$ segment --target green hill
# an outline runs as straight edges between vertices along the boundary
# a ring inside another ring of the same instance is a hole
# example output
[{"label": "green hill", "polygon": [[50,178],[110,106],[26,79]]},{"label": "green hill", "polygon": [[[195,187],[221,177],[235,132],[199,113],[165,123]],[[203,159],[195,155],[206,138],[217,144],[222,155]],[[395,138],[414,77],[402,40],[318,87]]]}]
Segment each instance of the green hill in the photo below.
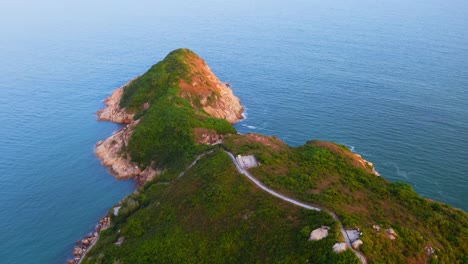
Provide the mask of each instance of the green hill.
[{"label": "green hill", "polygon": [[[468,263],[468,215],[463,211],[421,197],[408,184],[390,182],[374,174],[372,165],[343,146],[324,141],[311,141],[300,147],[292,148],[277,138],[253,134],[239,135],[231,124],[240,118],[242,108],[225,84],[220,83],[203,60],[190,50],[180,49],[173,52],[125,88],[119,105],[139,120],[127,145],[121,152],[143,168],[149,166],[159,169],[163,172],[123,201],[118,217],[111,215],[111,227],[101,233],[99,240],[86,256],[84,263],[352,263],[360,262],[351,250],[336,255],[331,247],[342,238],[340,227],[352,228],[359,227],[363,232],[361,249],[370,263]],[[336,213],[341,222],[334,221],[326,212],[308,211],[282,201],[259,189],[236,170],[232,162],[221,149],[237,154],[253,154],[261,165],[249,170],[252,174],[272,189],[301,201],[320,206]],[[331,227],[329,236],[319,241],[308,241],[310,232],[323,225]],[[213,152],[204,156],[180,178],[178,177],[198,155],[209,150]],[[216,145],[203,144],[221,138],[224,143]],[[392,236],[385,231],[391,228],[397,234]],[[120,246],[114,245],[118,241],[122,242]]]}]

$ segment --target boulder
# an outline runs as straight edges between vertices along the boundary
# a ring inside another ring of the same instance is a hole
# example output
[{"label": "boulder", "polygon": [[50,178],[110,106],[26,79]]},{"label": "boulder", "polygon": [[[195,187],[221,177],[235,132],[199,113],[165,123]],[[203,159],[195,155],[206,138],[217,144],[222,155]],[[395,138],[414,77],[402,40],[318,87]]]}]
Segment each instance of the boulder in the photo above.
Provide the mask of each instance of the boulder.
[{"label": "boulder", "polygon": [[352,247],[355,249],[358,249],[363,243],[363,241],[359,239],[357,240],[352,243]]},{"label": "boulder", "polygon": [[80,247],[75,247],[73,253],[73,255],[77,257],[77,256],[81,256],[83,253],[83,249]]},{"label": "boulder", "polygon": [[335,253],[339,253],[345,251],[346,249],[346,243],[337,243],[333,245],[333,250]]},{"label": "boulder", "polygon": [[398,236],[395,231],[391,228],[387,229],[386,228],[386,233],[387,237],[391,240],[395,240],[397,237]]},{"label": "boulder", "polygon": [[317,241],[322,239],[328,236],[328,228],[324,227],[323,227],[313,230],[310,234],[309,241]]},{"label": "boulder", "polygon": [[114,216],[118,216],[119,211],[121,208],[121,206],[117,206],[113,208],[113,212]]},{"label": "boulder", "polygon": [[122,236],[118,238],[117,242],[114,243],[114,245],[119,246],[121,246],[124,241],[125,238]]},{"label": "boulder", "polygon": [[83,239],[82,241],[81,239],[81,244],[85,245],[83,246],[88,246],[90,243],[88,239]]}]

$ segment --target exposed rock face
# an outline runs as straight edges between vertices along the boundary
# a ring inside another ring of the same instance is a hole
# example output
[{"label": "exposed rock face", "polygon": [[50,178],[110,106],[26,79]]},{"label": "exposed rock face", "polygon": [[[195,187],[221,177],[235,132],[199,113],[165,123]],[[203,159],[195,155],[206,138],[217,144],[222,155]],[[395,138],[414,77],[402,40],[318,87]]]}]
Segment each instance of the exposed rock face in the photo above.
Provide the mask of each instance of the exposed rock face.
[{"label": "exposed rock face", "polygon": [[378,176],[380,176],[380,175],[375,169],[374,164],[364,159],[361,155],[354,153],[354,154],[359,162],[361,163],[363,167],[370,168],[372,171],[372,173]]},{"label": "exposed rock face", "polygon": [[244,110],[238,97],[234,95],[228,84],[221,82],[206,63],[206,62],[191,51],[187,56],[186,60],[190,62],[188,64],[190,71],[193,74],[190,81],[182,80],[180,82],[180,96],[190,101],[195,108],[201,106],[202,109],[209,114],[214,117],[225,119],[231,123],[235,123],[243,118],[242,114]]},{"label": "exposed rock face", "polygon": [[133,79],[121,87],[117,89],[113,92],[111,96],[105,99],[106,107],[101,110],[97,112],[98,120],[103,121],[111,121],[111,122],[127,124],[132,122],[134,115],[127,113],[127,111],[119,106],[124,90],[124,88],[131,84],[131,82],[139,77]]},{"label": "exposed rock face", "polygon": [[134,177],[140,174],[141,171],[136,164],[130,161],[130,157],[125,156],[121,154],[123,148],[127,146],[132,133],[134,126],[139,122],[132,122],[132,123],[123,128],[116,133],[110,137],[104,140],[97,143],[95,151],[98,158],[100,158],[103,165],[109,167],[110,172],[114,175],[119,179],[126,179]]},{"label": "exposed rock face", "polygon": [[162,171],[155,170],[149,165],[145,170],[141,170],[136,163],[132,162],[130,156],[122,154],[122,151],[128,144],[134,128],[139,122],[139,120],[132,122],[121,129],[113,135],[106,139],[97,143],[95,151],[96,155],[104,166],[108,167],[111,173],[119,179],[123,179],[136,178],[138,184],[142,185],[148,181],[152,180],[154,176],[159,175]]},{"label": "exposed rock face", "polygon": [[220,118],[226,119],[229,123],[235,123],[243,118],[242,114],[244,110],[240,102],[239,98],[235,96],[230,88],[229,89],[225,83],[218,82],[216,87],[219,91],[220,96],[213,105],[204,105],[203,108],[206,112],[215,117]]},{"label": "exposed rock face", "polygon": [[152,164],[151,166],[148,166],[147,168],[137,175],[136,179],[138,184],[141,185],[142,185],[147,182],[152,180],[155,176],[160,175],[162,172],[162,170],[155,170],[152,168]]},{"label": "exposed rock face", "polygon": [[340,253],[346,250],[346,243],[337,243],[335,244],[334,244],[332,248],[335,253]]},{"label": "exposed rock face", "polygon": [[320,227],[322,228],[318,228],[312,231],[309,238],[309,241],[317,241],[322,239],[328,236],[328,227]]},{"label": "exposed rock face", "polygon": [[[139,184],[143,184],[148,181],[153,179],[155,175],[161,173],[149,167],[142,171],[131,159],[128,155],[122,155],[122,149],[128,145],[131,136],[134,128],[139,122],[139,120],[135,121],[133,119],[134,115],[127,113],[126,109],[119,106],[123,93],[125,87],[129,85],[136,78],[116,90],[105,100],[106,106],[105,108],[97,112],[98,120],[103,121],[110,121],[118,123],[128,124],[108,138],[97,143],[95,151],[97,156],[101,161],[104,166],[109,167],[110,172],[119,179],[127,179],[136,177]],[[149,108],[149,103],[145,103],[145,107]]]}]

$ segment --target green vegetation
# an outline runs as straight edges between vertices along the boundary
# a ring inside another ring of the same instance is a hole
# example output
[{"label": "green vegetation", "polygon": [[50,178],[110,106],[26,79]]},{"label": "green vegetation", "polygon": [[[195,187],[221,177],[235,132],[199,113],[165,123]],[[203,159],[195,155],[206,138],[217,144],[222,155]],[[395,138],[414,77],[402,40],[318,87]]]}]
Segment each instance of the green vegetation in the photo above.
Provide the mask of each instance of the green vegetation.
[{"label": "green vegetation", "polygon": [[[141,119],[132,136],[127,149],[133,160],[143,167],[148,166],[153,160],[157,163],[152,165],[159,168],[167,168],[171,171],[178,171],[190,162],[199,153],[207,147],[197,145],[194,138],[193,130],[197,127],[211,129],[220,134],[235,133],[235,129],[225,120],[211,117],[201,110],[195,109],[190,102],[178,95],[180,81],[189,79],[192,74],[189,70],[190,58],[197,55],[187,49],[180,49],[170,53],[165,59],[155,65],[143,75],[133,81],[124,91],[120,104],[129,111],[137,113],[134,118]],[[144,103],[150,104],[149,109],[144,110]]]},{"label": "green vegetation", "polygon": [[[466,263],[468,254],[468,230],[468,215],[464,212],[446,205],[428,200],[418,195],[411,186],[405,183],[392,183],[368,172],[363,168],[356,167],[350,151],[336,144],[316,141],[309,142],[303,146],[295,148],[285,145],[266,143],[258,138],[268,138],[263,136],[254,137],[250,136],[232,135],[225,140],[225,147],[235,154],[255,154],[262,166],[251,169],[252,173],[268,186],[303,201],[325,206],[336,212],[344,226],[352,228],[359,226],[364,233],[362,250],[370,262],[381,263],[420,263],[429,261],[425,247],[434,247],[436,257],[431,258],[431,263]],[[395,241],[387,238],[384,229],[392,227],[399,236]],[[383,229],[378,233],[371,226],[380,225]]]},{"label": "green vegetation", "polygon": [[[286,203],[260,190],[238,173],[227,155],[215,147],[198,144],[195,132],[225,135],[222,147],[236,154],[254,154],[262,166],[251,169],[251,173],[272,189],[302,201],[328,208],[336,213],[345,227],[360,227],[364,234],[361,249],[370,263],[468,263],[468,215],[463,211],[420,197],[409,184],[392,183],[371,173],[372,168],[357,157],[344,146],[328,142],[312,141],[300,147],[290,147],[277,138],[251,134],[238,136],[234,127],[225,120],[212,117],[201,109],[200,90],[183,88],[196,75],[208,103],[212,103],[219,96],[199,73],[192,72],[200,63],[194,53],[185,48],[173,52],[124,89],[121,106],[136,114],[134,119],[139,120],[124,154],[129,154],[141,167],[150,166],[167,169],[160,176],[140,188],[123,202],[119,216],[111,218],[112,228],[102,232],[99,241],[87,256],[84,263],[325,263],[358,263],[356,256],[349,250],[340,254],[332,253],[332,245],[341,239],[339,223],[326,213],[305,210]],[[311,231],[323,225],[331,226],[330,235],[325,239],[314,242],[307,241]],[[205,156],[181,178],[175,179],[199,153],[215,148],[213,152]],[[385,228],[393,228],[398,235],[395,240],[388,239]],[[126,238],[120,247],[113,244],[121,237]],[[372,225],[380,225],[381,231],[375,231]],[[435,251],[431,256],[426,251],[433,247]]]},{"label": "green vegetation", "polygon": [[[112,219],[113,226],[102,233],[98,242],[88,255],[84,263],[306,263],[358,263],[356,256],[350,250],[337,255],[330,249],[341,237],[338,224],[326,213],[306,210],[290,205],[259,190],[243,176],[238,173],[228,156],[223,152],[218,150],[202,159],[181,178],[169,185],[151,183],[146,185],[125,200],[119,216]],[[329,225],[331,229],[328,237],[319,241],[308,241],[309,233],[322,225]],[[113,245],[123,235],[125,239],[121,247]]]}]

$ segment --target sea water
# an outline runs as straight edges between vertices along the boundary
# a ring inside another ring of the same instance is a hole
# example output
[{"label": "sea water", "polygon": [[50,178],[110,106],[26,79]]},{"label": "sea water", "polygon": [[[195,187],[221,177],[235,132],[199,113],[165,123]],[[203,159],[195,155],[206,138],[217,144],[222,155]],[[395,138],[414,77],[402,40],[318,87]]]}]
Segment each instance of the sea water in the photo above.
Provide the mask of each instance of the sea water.
[{"label": "sea water", "polygon": [[171,1],[163,4],[152,1],[65,1],[47,0],[0,2],[0,254],[2,263],[62,263],[70,255],[75,242],[89,232],[110,207],[133,191],[135,184],[131,181],[116,181],[93,154],[94,144],[112,134],[120,126],[96,120],[95,112],[103,106],[102,100],[116,88],[142,73],[172,50],[182,47],[189,47],[204,58],[222,81],[229,82],[247,109],[247,119],[236,125],[238,131],[275,135],[296,147],[312,139],[333,141],[346,145],[375,164],[377,171],[388,180],[408,182],[423,196],[468,210],[468,15],[467,1],[409,1],[399,0],[377,1],[364,0],[336,1],[297,0],[287,1]]}]

